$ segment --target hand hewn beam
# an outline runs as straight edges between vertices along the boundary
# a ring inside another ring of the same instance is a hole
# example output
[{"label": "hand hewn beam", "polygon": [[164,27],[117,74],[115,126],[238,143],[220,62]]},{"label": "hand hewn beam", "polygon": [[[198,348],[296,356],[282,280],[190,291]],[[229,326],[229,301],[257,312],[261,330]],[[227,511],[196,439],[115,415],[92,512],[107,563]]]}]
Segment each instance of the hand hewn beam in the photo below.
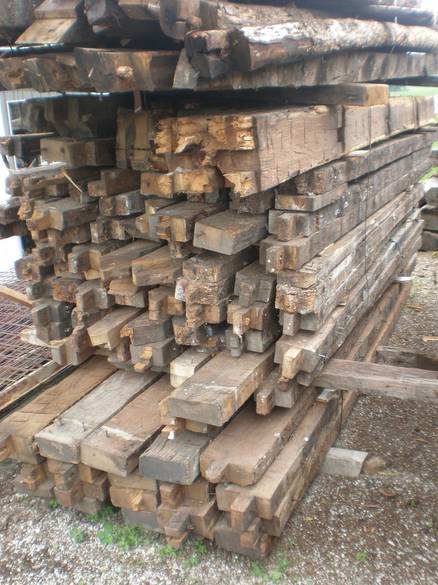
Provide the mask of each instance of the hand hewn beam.
[{"label": "hand hewn beam", "polygon": [[398,367],[381,364],[366,363],[347,360],[332,359],[314,381],[317,386],[337,389],[347,391],[358,391],[363,394],[394,398],[418,400],[438,404],[438,372],[413,368]]}]

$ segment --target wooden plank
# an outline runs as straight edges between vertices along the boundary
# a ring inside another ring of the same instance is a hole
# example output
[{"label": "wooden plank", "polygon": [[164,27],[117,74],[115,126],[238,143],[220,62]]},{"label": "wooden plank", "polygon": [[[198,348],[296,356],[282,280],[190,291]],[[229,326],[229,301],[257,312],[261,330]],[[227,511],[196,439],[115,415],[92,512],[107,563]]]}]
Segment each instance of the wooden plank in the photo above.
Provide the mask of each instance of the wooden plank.
[{"label": "wooden plank", "polygon": [[[409,286],[392,285],[385,293],[376,305],[351,336],[339,352],[340,356],[350,359],[364,359],[368,361],[372,360],[378,344],[389,335],[393,328],[401,307],[409,292]],[[301,465],[300,469],[291,482],[282,501],[275,512],[272,519],[264,521],[264,528],[269,534],[280,536],[289,516],[304,493],[306,488],[317,472],[323,456],[333,442],[340,427],[341,421],[345,420],[352,408],[357,397],[357,392],[348,392],[344,394],[341,411],[337,410],[337,421],[333,428],[310,453],[309,465]],[[321,403],[326,408],[331,405],[332,401]]]},{"label": "wooden plank", "polygon": [[178,57],[178,51],[135,51],[111,49],[89,49],[81,48],[75,50],[76,61],[82,78],[89,81],[97,91],[105,92],[148,91],[163,91],[171,89],[173,78]]},{"label": "wooden plank", "polygon": [[365,394],[406,399],[424,401],[434,404],[438,403],[438,372],[412,368],[403,368],[381,364],[365,364],[348,360],[335,359],[330,361],[321,373],[316,377],[315,384],[322,387],[336,388],[342,390],[355,390]]},{"label": "wooden plank", "polygon": [[308,457],[310,453],[317,453],[321,439],[334,431],[334,415],[339,405],[339,399],[331,401],[327,406],[317,402],[310,408],[300,424],[296,432],[283,448],[266,472],[254,486],[239,487],[229,483],[222,483],[217,486],[216,491],[219,509],[231,512],[232,524],[236,524],[242,529],[246,528],[245,523],[251,520],[255,513],[259,518],[271,519],[287,490],[293,477],[300,469],[304,458]]},{"label": "wooden plank", "polygon": [[185,261],[183,265],[183,276],[188,279],[194,280],[198,280],[211,283],[216,283],[233,275],[242,268],[256,259],[256,248],[250,247],[235,255],[226,255],[209,252],[202,252]]},{"label": "wooden plank", "polygon": [[139,472],[144,476],[150,478],[173,483],[188,485],[192,484],[199,474],[199,458],[200,454],[210,441],[209,437],[202,434],[185,431],[179,434],[171,441],[163,432],[140,457],[139,462]]},{"label": "wooden plank", "polygon": [[149,384],[143,392],[126,405],[123,409],[88,436],[81,444],[81,461],[91,467],[125,477],[138,466],[138,458],[141,452],[146,449],[155,438],[161,427],[159,403],[168,396],[172,388],[169,383],[169,378],[165,376],[158,380],[160,373],[149,373],[145,379]]},{"label": "wooden plank", "polygon": [[165,532],[158,522],[157,516],[155,512],[145,511],[134,511],[129,509],[123,508],[122,511],[122,515],[124,522],[128,524],[128,525],[139,526],[143,528],[148,531],[152,531],[160,533]]},{"label": "wooden plank", "polygon": [[24,462],[36,463],[40,460],[34,439],[36,434],[50,424],[67,409],[77,402],[93,389],[114,373],[114,367],[101,357],[94,357],[61,381],[46,390],[29,403],[23,406],[0,422],[0,434],[2,438],[0,444],[1,459],[11,457]]},{"label": "wooden plank", "polygon": [[[310,30],[304,22],[293,22],[265,27],[247,27],[235,30],[230,34],[231,58],[234,64],[242,71],[252,71],[273,64],[280,64],[294,61],[317,54],[325,54],[348,50],[386,48],[390,47],[410,51],[435,52],[438,46],[438,35],[433,31],[424,27],[407,27],[394,23],[380,23],[376,21],[364,21],[352,19],[314,19]],[[394,40],[399,34],[398,41]]]},{"label": "wooden plank", "polygon": [[208,352],[201,352],[193,348],[189,348],[173,360],[170,364],[170,382],[173,387],[176,388],[182,384],[207,362],[214,357],[214,353]]},{"label": "wooden plank", "polygon": [[327,10],[335,16],[341,15],[387,21],[387,20],[409,25],[413,24],[431,26],[431,13],[419,2],[408,0],[406,2],[399,0],[395,2],[386,0],[374,0],[362,2],[346,0],[330,0],[326,1],[316,0],[305,1],[301,0],[298,4],[303,4],[307,7]]},{"label": "wooden plank", "polygon": [[0,23],[0,32],[9,43],[13,42],[20,32],[22,31],[31,24],[34,18],[33,11],[33,4],[32,0],[17,0],[12,4],[2,3],[2,11]]},{"label": "wooden plank", "polygon": [[267,219],[264,214],[254,215],[239,214],[230,210],[228,210],[197,222],[195,226],[194,237],[193,242],[195,246],[223,254],[230,255],[236,254],[256,243],[266,234]]},{"label": "wooden plank", "polygon": [[317,392],[312,390],[301,394],[293,408],[289,409],[276,408],[269,415],[261,417],[256,412],[254,404],[248,404],[212,442],[202,454],[200,459],[201,475],[213,483],[232,482],[241,486],[251,485],[257,482],[262,476],[286,443],[304,414],[316,398]]},{"label": "wooden plank", "polygon": [[[123,246],[121,242],[108,242],[106,247],[114,249],[108,249],[108,253],[104,253],[101,257],[98,246],[91,248],[90,255],[90,267],[95,270],[103,281],[124,277],[131,277],[131,268],[136,259],[140,257],[146,261],[153,252],[160,248],[161,243],[144,240],[137,240]],[[105,245],[102,249],[105,250]]]},{"label": "wooden plank", "polygon": [[69,198],[63,198],[52,201],[41,201],[34,207],[32,215],[27,220],[27,225],[30,230],[39,230],[52,229],[63,230],[70,227],[76,227],[88,223],[96,218],[98,213],[97,205],[91,202],[81,203]]},{"label": "wooden plank", "polygon": [[135,259],[132,263],[132,276],[134,284],[141,286],[164,285],[174,283],[176,279],[180,274],[182,270],[182,259],[171,258],[170,249],[166,246],[158,249],[140,258]]},{"label": "wooden plank", "polygon": [[170,416],[184,418],[217,426],[222,426],[246,401],[269,373],[273,366],[273,350],[272,348],[261,354],[246,353],[237,361],[226,352],[221,352],[206,364],[171,394],[167,401],[168,412]]},{"label": "wooden plank", "polygon": [[121,337],[129,337],[132,344],[135,345],[143,345],[168,339],[172,334],[172,330],[171,319],[164,317],[162,318],[152,319],[149,312],[145,312],[133,320],[128,322],[123,328],[121,332]]},{"label": "wooden plank", "polygon": [[[384,238],[391,234],[400,222],[407,217],[421,197],[421,190],[415,188],[409,191],[401,193],[396,197],[368,218],[367,222],[360,224],[343,237],[332,243],[300,269],[291,271],[285,271],[278,275],[277,282],[277,302],[280,302],[281,295],[286,293],[288,285],[307,291],[311,295],[313,291],[312,287],[329,283],[333,278],[332,274],[339,265],[343,266],[361,254],[363,246],[361,244],[365,236],[372,246],[376,238]],[[276,308],[287,310],[286,305],[280,305]]]},{"label": "wooden plank", "polygon": [[65,162],[69,168],[77,168],[85,166],[110,166],[114,164],[114,149],[115,143],[113,138],[82,138],[84,139],[54,137],[56,138],[43,138],[41,141],[41,154],[44,160],[50,161]]},{"label": "wooden plank", "polygon": [[0,298],[15,302],[19,304],[28,308],[32,308],[32,302],[28,300],[27,295],[4,285],[0,285]]},{"label": "wooden plank", "polygon": [[148,383],[148,377],[130,372],[118,371],[98,386],[87,396],[59,416],[50,426],[39,432],[35,438],[40,452],[43,456],[66,462],[75,463],[80,463],[80,446],[82,441],[107,420],[116,414],[130,401],[140,394]]},{"label": "wooden plank", "polygon": [[67,45],[86,44],[95,42],[95,38],[89,25],[85,18],[49,18],[45,19],[41,18],[34,21],[27,30],[18,37],[15,41],[17,45],[25,45],[63,44]]},{"label": "wooden plank", "polygon": [[87,92],[92,91],[92,87],[88,80],[80,78],[78,68],[73,54],[66,52],[64,53],[45,53],[26,58],[23,63],[23,70],[24,84],[40,92],[58,91]]},{"label": "wooden plank", "polygon": [[[231,89],[254,89],[268,87],[303,87],[344,83],[375,81],[387,82],[391,80],[422,78],[426,77],[426,85],[436,83],[434,77],[436,70],[436,55],[415,55],[403,53],[390,53],[367,51],[360,52],[354,51],[314,58],[306,59],[306,67],[302,68],[302,62],[292,63],[282,65],[270,66],[249,74],[234,71],[223,78],[212,80],[193,79],[189,77],[188,88],[201,90],[214,89],[218,90]],[[187,77],[177,78],[179,82],[175,87],[181,88],[186,87]]]},{"label": "wooden plank", "polygon": [[55,19],[74,18],[82,13],[83,6],[81,0],[44,0],[39,6],[34,9],[35,19],[41,19],[50,18]]},{"label": "wooden plank", "polygon": [[95,346],[103,345],[108,349],[113,350],[120,342],[122,328],[131,320],[140,314],[140,310],[136,308],[127,308],[119,308],[114,310],[88,328],[88,333],[92,345]]},{"label": "wooden plank", "polygon": [[265,100],[269,99],[272,103],[280,102],[286,104],[324,105],[343,106],[364,106],[385,105],[389,103],[389,86],[385,84],[347,83],[339,83],[341,84],[298,89],[296,90],[280,90],[279,88],[275,94],[267,88],[261,90],[254,95],[248,95],[248,99],[261,100]]}]

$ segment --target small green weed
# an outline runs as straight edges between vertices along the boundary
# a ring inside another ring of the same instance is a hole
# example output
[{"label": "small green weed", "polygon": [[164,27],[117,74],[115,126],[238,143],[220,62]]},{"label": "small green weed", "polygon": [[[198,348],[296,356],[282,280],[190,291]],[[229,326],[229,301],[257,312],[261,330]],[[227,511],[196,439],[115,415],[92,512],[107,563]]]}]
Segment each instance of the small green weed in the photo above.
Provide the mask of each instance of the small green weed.
[{"label": "small green weed", "polygon": [[85,540],[85,532],[83,528],[76,526],[71,528],[69,533],[70,537],[74,542],[79,544],[84,542]]},{"label": "small green weed", "polygon": [[162,558],[175,557],[180,555],[181,554],[181,550],[173,548],[173,547],[167,544],[162,546],[159,550],[159,554]]},{"label": "small green weed", "polygon": [[186,568],[191,568],[199,565],[201,561],[201,558],[199,554],[195,553],[193,553],[183,561],[183,566]]},{"label": "small green weed", "polygon": [[254,576],[260,578],[264,580],[268,577],[268,574],[266,570],[261,564],[260,562],[256,561],[252,561],[250,565],[251,572],[252,572]]},{"label": "small green weed", "polygon": [[49,500],[47,504],[49,509],[54,510],[58,508],[59,506],[59,505],[56,499],[53,498]]},{"label": "small green weed", "polygon": [[103,505],[101,509],[95,514],[89,514],[85,516],[86,520],[93,523],[97,523],[111,519],[119,510],[110,504],[108,503]]},{"label": "small green weed", "polygon": [[193,547],[196,553],[200,555],[204,555],[208,553],[208,549],[204,541],[200,539],[198,539],[193,542]]},{"label": "small green weed", "polygon": [[285,577],[285,573],[292,563],[286,559],[280,559],[275,567],[272,571],[268,572],[266,569],[260,562],[254,561],[250,564],[251,571],[255,577],[256,577],[267,583],[274,583],[272,584],[280,583],[283,578]]},{"label": "small green weed", "polygon": [[285,575],[285,573],[291,564],[287,559],[283,558],[277,562],[276,567],[270,572],[268,576],[268,580],[272,583],[278,583],[282,580]]},{"label": "small green weed", "polygon": [[109,545],[113,544],[125,550],[139,546],[148,542],[148,538],[144,531],[141,527],[117,524],[106,521],[103,525],[102,529],[97,532],[97,537],[102,544]]},{"label": "small green weed", "polygon": [[[202,562],[202,556],[204,556],[208,553],[208,549],[205,543],[201,539],[197,539],[193,541],[192,546],[194,550],[193,553],[188,556],[183,562],[184,567],[189,568],[197,566]],[[166,552],[164,552],[164,556],[170,556],[174,554],[172,553],[168,554],[166,549]]]},{"label": "small green weed", "polygon": [[356,554],[356,560],[360,562],[364,562],[368,560],[368,552],[364,551],[358,551]]}]

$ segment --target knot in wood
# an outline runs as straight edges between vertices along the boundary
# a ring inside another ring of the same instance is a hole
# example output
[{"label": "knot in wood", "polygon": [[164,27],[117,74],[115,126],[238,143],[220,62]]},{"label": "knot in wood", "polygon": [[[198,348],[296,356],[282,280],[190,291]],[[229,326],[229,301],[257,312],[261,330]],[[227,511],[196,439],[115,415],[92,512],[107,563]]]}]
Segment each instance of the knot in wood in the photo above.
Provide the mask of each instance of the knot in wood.
[{"label": "knot in wood", "polygon": [[116,72],[117,77],[124,79],[132,78],[133,76],[133,69],[132,67],[123,65],[124,66],[121,66],[117,67]]}]

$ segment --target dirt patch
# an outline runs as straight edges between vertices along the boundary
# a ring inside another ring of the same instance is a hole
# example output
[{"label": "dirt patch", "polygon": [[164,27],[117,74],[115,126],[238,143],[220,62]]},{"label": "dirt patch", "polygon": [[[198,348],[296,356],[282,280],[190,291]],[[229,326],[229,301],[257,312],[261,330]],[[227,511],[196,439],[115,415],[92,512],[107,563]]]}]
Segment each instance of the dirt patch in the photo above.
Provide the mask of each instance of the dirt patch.
[{"label": "dirt patch", "polygon": [[[375,476],[362,476],[355,480],[320,475],[315,481],[289,522],[282,538],[267,561],[254,562],[218,550],[211,544],[193,540],[177,553],[171,552],[160,535],[121,534],[117,544],[105,544],[122,524],[118,513],[105,520],[88,519],[75,512],[58,508],[51,511],[45,502],[14,493],[13,482],[18,466],[10,461],[0,466],[0,584],[5,585],[211,585],[277,583],[294,583],[301,585],[436,585],[438,572],[438,407],[385,399],[361,397],[338,440],[337,445],[382,455],[390,465],[385,471]],[[389,344],[396,346],[421,350],[438,350],[438,342],[426,339],[438,335],[437,255],[422,253],[419,257],[412,292]],[[123,549],[132,542],[138,545],[128,550]]]}]

